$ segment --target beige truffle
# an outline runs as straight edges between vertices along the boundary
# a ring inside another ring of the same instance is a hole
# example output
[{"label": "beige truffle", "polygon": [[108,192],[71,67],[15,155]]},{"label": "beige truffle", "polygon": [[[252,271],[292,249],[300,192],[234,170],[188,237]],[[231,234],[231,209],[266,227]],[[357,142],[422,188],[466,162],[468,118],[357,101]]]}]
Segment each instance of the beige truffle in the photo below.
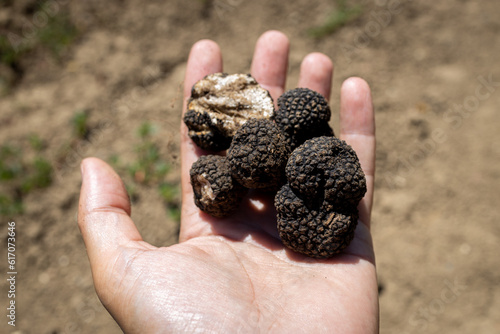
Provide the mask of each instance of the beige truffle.
[{"label": "beige truffle", "polygon": [[193,86],[190,99],[188,101],[187,111],[184,117],[184,122],[188,126],[190,138],[201,148],[214,151],[220,151],[228,148],[235,133],[248,119],[271,119],[274,115],[274,103],[268,91],[260,87],[256,80],[248,74],[235,74],[215,73],[207,76]]}]

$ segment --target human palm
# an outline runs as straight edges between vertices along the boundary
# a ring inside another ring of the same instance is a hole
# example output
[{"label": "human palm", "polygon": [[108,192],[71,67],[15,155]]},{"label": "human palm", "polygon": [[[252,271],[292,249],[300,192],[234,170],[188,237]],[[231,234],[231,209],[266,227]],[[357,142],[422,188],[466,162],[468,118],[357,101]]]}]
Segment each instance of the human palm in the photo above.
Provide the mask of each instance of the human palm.
[{"label": "human palm", "polygon": [[[372,333],[378,331],[378,304],[373,249],[369,230],[374,166],[374,135],[373,114],[369,89],[364,81],[353,77],[344,83],[341,93],[341,136],[357,151],[367,178],[368,191],[360,206],[360,219],[353,242],[342,254],[326,260],[311,259],[286,249],[279,239],[271,196],[251,191],[237,213],[226,219],[215,219],[201,212],[194,204],[188,171],[192,163],[203,153],[189,140],[185,126],[181,127],[182,181],[183,197],[180,243],[166,248],[157,248],[143,241],[130,217],[130,203],[121,181],[110,167],[98,159],[86,159],[82,164],[83,181],[80,200],[79,224],[88,252],[96,290],[102,302],[126,333],[201,332],[355,333]],[[268,32],[258,40],[252,65],[252,74],[263,87],[269,90],[275,100],[283,92],[288,58],[288,40],[279,32]],[[193,46],[187,66],[184,95],[188,96],[192,85],[206,74],[223,71],[219,47],[211,41],[200,41]],[[331,61],[325,56],[315,53],[305,57],[298,86],[309,87],[329,97],[332,68]]]}]

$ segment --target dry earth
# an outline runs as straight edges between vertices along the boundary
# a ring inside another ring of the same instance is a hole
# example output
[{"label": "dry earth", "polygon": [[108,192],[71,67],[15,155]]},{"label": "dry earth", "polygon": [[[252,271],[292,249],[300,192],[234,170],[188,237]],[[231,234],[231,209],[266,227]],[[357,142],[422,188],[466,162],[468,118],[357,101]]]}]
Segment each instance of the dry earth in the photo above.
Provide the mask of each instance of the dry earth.
[{"label": "dry earth", "polygon": [[[16,73],[5,69],[0,72],[12,79],[13,88],[0,99],[0,142],[26,146],[26,137],[35,132],[46,144],[45,155],[56,167],[52,186],[28,194],[25,214],[1,218],[1,276],[6,277],[6,223],[10,218],[17,222],[17,325],[14,332],[5,322],[7,281],[1,278],[2,333],[117,333],[121,331],[100,303],[94,291],[86,253],[75,220],[80,181],[78,164],[82,157],[96,156],[109,161],[114,154],[124,161],[133,161],[137,127],[146,119],[157,125],[157,140],[162,143],[161,152],[174,168],[169,177],[178,180],[178,133],[182,104],[181,89],[188,51],[194,42],[205,37],[218,41],[223,51],[226,72],[248,72],[255,41],[265,30],[279,29],[291,38],[288,88],[297,83],[300,60],[314,50],[330,55],[336,66],[331,106],[334,113],[333,127],[338,130],[339,89],[342,81],[351,75],[366,78],[373,91],[377,123],[377,172],[373,227],[380,285],[381,333],[500,333],[500,264],[498,257],[500,238],[499,210],[500,152],[499,144],[500,67],[497,60],[500,53],[500,2],[494,0],[472,1],[422,1],[398,0],[352,1],[363,6],[362,15],[332,35],[319,40],[308,37],[307,30],[324,22],[335,6],[333,1],[267,1],[217,0],[163,1],[113,0],[105,2],[52,0],[53,10],[66,13],[81,33],[59,61],[43,50],[28,54]],[[178,227],[153,187],[139,185],[132,214],[145,240],[157,246],[167,246],[177,241]],[[3,35],[10,31],[22,35],[22,25],[37,19],[32,1],[0,2],[0,27]],[[60,147],[72,137],[71,119],[77,110],[89,110],[90,137],[75,144],[69,154],[60,157]]]}]

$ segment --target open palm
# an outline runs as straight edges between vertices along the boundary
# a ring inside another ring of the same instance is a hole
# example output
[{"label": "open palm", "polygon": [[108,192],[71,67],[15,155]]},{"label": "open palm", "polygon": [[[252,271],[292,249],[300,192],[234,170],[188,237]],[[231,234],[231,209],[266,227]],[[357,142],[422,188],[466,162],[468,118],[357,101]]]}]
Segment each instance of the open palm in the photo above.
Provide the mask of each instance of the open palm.
[{"label": "open palm", "polygon": [[[130,202],[120,179],[107,164],[93,157],[82,162],[83,181],[80,199],[79,224],[88,252],[96,290],[102,302],[126,333],[168,333],[175,332],[252,333],[256,332],[299,333],[372,333],[378,331],[378,310],[376,277],[373,250],[369,228],[373,186],[374,160],[374,123],[370,92],[366,83],[357,77],[344,81],[341,92],[341,137],[356,149],[367,178],[368,191],[360,206],[360,219],[353,242],[342,254],[327,260],[310,259],[286,249],[279,239],[271,196],[255,192],[250,193],[236,214],[226,219],[215,219],[201,212],[194,204],[189,178],[189,167],[203,153],[188,139],[186,127],[181,127],[182,178],[183,198],[180,243],[166,248],[157,248],[143,241],[130,216]],[[283,91],[286,78],[289,42],[283,34],[272,30],[262,35],[256,46],[251,72],[258,82],[271,93],[275,101]],[[207,74],[222,71],[222,60],[219,48],[214,42],[205,40],[197,43],[192,48],[186,71],[184,95],[188,97],[193,84]],[[313,89],[329,97],[333,67],[330,60],[322,54],[314,53],[307,56],[302,63],[299,86]]]}]

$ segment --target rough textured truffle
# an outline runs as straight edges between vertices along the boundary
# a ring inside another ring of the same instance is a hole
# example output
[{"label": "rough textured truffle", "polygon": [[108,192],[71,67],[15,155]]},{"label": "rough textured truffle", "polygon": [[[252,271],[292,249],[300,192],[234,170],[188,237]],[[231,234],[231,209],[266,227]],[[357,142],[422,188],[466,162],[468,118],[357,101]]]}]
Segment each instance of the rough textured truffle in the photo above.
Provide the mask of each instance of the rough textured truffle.
[{"label": "rough textured truffle", "polygon": [[291,153],[294,149],[301,145],[306,141],[313,138],[323,136],[334,136],[334,133],[328,123],[320,124],[315,131],[307,132],[303,132],[295,134],[290,135],[285,133],[285,143]]},{"label": "rough textured truffle", "polygon": [[338,253],[348,246],[353,239],[358,217],[357,210],[350,207],[333,209],[328,207],[309,208],[292,190],[288,184],[280,189],[275,198],[275,204],[278,215],[277,221],[279,234],[284,245],[296,252],[301,253],[307,256],[317,258],[325,258],[330,257]]},{"label": "rough textured truffle", "polygon": [[252,76],[244,74],[235,74],[216,73],[207,76],[193,86],[190,99],[188,101],[187,111],[184,117],[184,121],[189,130],[188,134],[195,143],[201,148],[214,151],[220,151],[228,148],[235,133],[248,119],[255,118],[271,119],[274,115],[274,106],[273,101],[268,91],[260,87]]},{"label": "rough textured truffle", "polygon": [[293,149],[309,139],[320,136],[333,136],[333,131],[328,124],[331,116],[331,112],[328,104],[325,98],[319,93],[307,88],[297,88],[288,91],[279,97],[278,102],[278,109],[276,110],[274,118],[277,124],[286,136],[287,143]]},{"label": "rough textured truffle", "polygon": [[334,137],[318,137],[309,140],[294,150],[287,162],[286,170],[287,184],[280,189],[275,198],[279,234],[286,246],[297,252],[316,258],[330,257],[347,247],[353,238],[358,216],[357,205],[366,192],[366,181],[357,156],[353,149],[343,141]]},{"label": "rough textured truffle", "polygon": [[355,151],[345,141],[332,137],[318,137],[309,140],[293,151],[289,159],[286,168],[286,175],[292,189],[302,198],[307,199],[311,205],[323,203],[323,200],[333,205],[346,205],[356,206],[363,197],[366,191],[366,180]]},{"label": "rough textured truffle", "polygon": [[225,157],[213,155],[207,155],[199,158],[192,166],[190,172],[191,183],[193,188],[195,204],[203,211],[215,217],[223,217],[232,213],[238,206],[241,200],[248,191],[232,179],[229,163]]},{"label": "rough textured truffle", "polygon": [[184,116],[184,121],[189,130],[188,134],[193,141],[200,147],[206,150],[217,151],[221,151],[226,149],[229,147],[232,138],[225,133],[220,131],[218,127],[214,126],[210,127],[212,120],[209,112],[203,111],[188,110]]},{"label": "rough textured truffle", "polygon": [[284,172],[288,155],[288,151],[283,139],[283,135],[274,122],[264,119],[251,119],[244,124],[236,133],[230,147],[227,152],[227,158],[230,164],[233,178],[247,188],[256,189],[277,190],[284,182]]}]

